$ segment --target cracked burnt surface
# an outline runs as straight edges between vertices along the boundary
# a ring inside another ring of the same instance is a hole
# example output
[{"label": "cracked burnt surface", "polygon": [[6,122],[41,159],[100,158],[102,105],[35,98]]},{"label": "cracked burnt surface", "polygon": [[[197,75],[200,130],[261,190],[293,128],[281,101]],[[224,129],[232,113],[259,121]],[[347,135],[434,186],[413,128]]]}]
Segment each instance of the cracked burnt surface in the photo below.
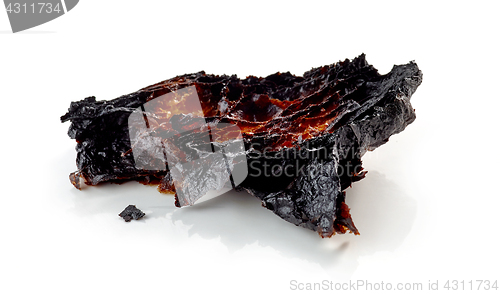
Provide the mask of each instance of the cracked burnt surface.
[{"label": "cracked burnt surface", "polygon": [[[72,103],[67,113],[61,117],[61,122],[72,121],[67,134],[77,141],[77,171],[70,175],[71,182],[79,189],[81,179],[88,185],[96,185],[102,182],[117,182],[136,180],[146,184],[156,183],[160,192],[176,192],[168,165],[155,169],[138,168],[138,166],[157,166],[165,152],[171,152],[185,161],[208,157],[214,150],[225,149],[224,135],[207,142],[201,134],[213,129],[222,123],[238,126],[245,149],[241,151],[226,154],[230,164],[215,163],[213,168],[194,166],[195,173],[184,183],[196,191],[223,188],[222,175],[244,159],[248,168],[248,176],[234,188],[244,190],[261,199],[263,205],[288,222],[316,231],[323,237],[329,237],[336,233],[358,233],[345,202],[345,189],[365,176],[361,163],[361,155],[387,142],[390,136],[400,132],[416,118],[409,99],[422,81],[422,73],[414,62],[396,66],[386,75],[380,75],[375,68],[367,63],[363,54],[359,57],[310,70],[301,77],[286,73],[277,73],[263,78],[250,76],[244,79],[225,75],[212,75],[201,72],[176,77],[109,101],[96,101],[94,96]],[[180,152],[169,149],[161,153],[157,148],[130,136],[129,118],[136,109],[153,101],[159,101],[146,111],[150,116],[147,133],[160,136],[174,129],[178,130],[176,140],[185,147]],[[190,87],[195,90],[202,107],[194,112],[187,99],[179,98],[167,103],[154,99]],[[132,148],[139,144],[148,156],[134,158]],[[176,197],[176,206],[186,205],[182,197]]]}]

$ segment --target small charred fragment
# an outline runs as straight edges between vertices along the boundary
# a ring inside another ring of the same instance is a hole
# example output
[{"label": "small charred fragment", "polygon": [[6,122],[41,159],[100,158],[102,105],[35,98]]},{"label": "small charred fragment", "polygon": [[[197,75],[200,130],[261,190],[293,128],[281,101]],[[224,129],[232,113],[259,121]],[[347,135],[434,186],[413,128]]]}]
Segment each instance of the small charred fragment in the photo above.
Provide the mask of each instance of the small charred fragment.
[{"label": "small charred fragment", "polygon": [[145,216],[145,213],[143,212],[134,205],[129,205],[118,215],[121,217],[126,221],[124,222],[129,222],[132,220],[137,220]]},{"label": "small charred fragment", "polygon": [[[200,126],[200,130],[221,122],[236,125],[241,131],[245,148],[244,153],[248,167],[248,177],[235,189],[244,190],[261,199],[264,206],[291,223],[316,231],[323,237],[329,237],[336,233],[357,232],[345,201],[345,189],[365,176],[361,163],[361,155],[387,142],[390,136],[400,132],[416,118],[409,99],[422,81],[422,73],[414,62],[396,66],[387,75],[380,75],[361,55],[357,58],[310,70],[301,77],[286,73],[277,73],[264,78],[250,76],[244,79],[225,75],[210,75],[203,72],[179,76],[109,101],[96,101],[94,96],[71,104],[68,113],[61,117],[61,122],[72,121],[68,135],[77,141],[77,171],[70,175],[71,182],[80,189],[80,178],[89,186],[108,181],[136,180],[145,183],[158,183],[159,192],[176,192],[168,167],[156,170],[138,168],[131,151],[132,147],[129,133],[128,118],[134,110],[157,97],[188,87],[194,86],[199,97],[203,113],[187,114],[182,100],[175,108],[168,108],[168,115],[160,108],[152,111],[156,116],[157,132],[162,132],[165,125],[172,127],[179,121],[197,123],[199,118],[204,118],[204,125]],[[192,132],[178,139],[189,148],[184,157],[203,156],[210,148],[200,143],[197,132]],[[223,169],[222,165],[189,180],[188,184],[195,188],[207,185],[209,179],[218,177]],[[176,196],[176,206],[183,205]],[[211,148],[222,148],[214,143]]]}]

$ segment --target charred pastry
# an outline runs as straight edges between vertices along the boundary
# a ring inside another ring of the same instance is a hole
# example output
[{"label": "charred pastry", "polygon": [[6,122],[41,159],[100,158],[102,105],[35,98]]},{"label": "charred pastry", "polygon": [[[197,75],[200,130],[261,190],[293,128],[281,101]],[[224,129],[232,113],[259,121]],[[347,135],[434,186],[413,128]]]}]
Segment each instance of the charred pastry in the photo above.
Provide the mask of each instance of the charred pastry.
[{"label": "charred pastry", "polygon": [[[135,180],[145,183],[158,183],[159,192],[176,192],[176,206],[190,205],[208,189],[220,189],[226,185],[222,180],[227,173],[243,162],[247,171],[246,177],[240,181],[231,178],[231,184],[239,191],[245,190],[262,200],[262,205],[288,222],[316,231],[322,238],[345,232],[359,233],[352,220],[345,199],[345,189],[365,176],[361,163],[362,155],[387,142],[390,136],[400,132],[416,118],[409,99],[422,81],[422,73],[414,62],[396,66],[386,75],[380,75],[374,67],[368,64],[363,53],[357,58],[310,70],[301,77],[287,73],[277,73],[263,78],[251,76],[244,79],[225,75],[212,75],[201,72],[176,77],[109,101],[96,101],[94,96],[72,103],[67,113],[60,118],[62,122],[71,121],[68,135],[77,141],[77,171],[70,176],[71,182],[80,189],[80,178],[88,185],[96,185],[102,182],[115,182]],[[175,170],[173,165],[161,160],[170,155],[187,162],[199,159],[210,160],[210,154],[228,147],[221,138],[234,131],[225,127],[223,132],[214,131],[217,125],[237,126],[245,149],[225,153],[224,160],[212,160],[208,169],[202,165],[192,165],[192,173],[186,176],[183,182],[174,184]],[[160,142],[163,149],[157,148],[144,138],[153,134],[168,134],[173,130],[177,130],[170,138],[176,144],[170,146],[166,140]],[[138,108],[143,110],[147,131],[131,128],[129,121]],[[188,101],[189,91],[195,91],[201,107],[198,112],[190,110]],[[152,103],[158,98],[177,91],[185,93],[169,103]],[[181,195],[180,190],[196,191],[194,199]],[[210,133],[210,142],[202,138],[206,132]]]}]

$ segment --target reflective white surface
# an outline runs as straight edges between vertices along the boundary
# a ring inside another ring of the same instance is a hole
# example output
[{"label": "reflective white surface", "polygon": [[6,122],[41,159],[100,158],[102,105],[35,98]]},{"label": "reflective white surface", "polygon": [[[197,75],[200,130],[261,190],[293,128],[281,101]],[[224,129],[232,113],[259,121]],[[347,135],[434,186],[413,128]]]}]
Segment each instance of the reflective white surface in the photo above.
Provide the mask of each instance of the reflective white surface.
[{"label": "reflective white surface", "polygon": [[[1,293],[84,293],[139,292],[168,293],[181,290],[256,293],[284,293],[298,284],[365,280],[374,283],[422,283],[424,293],[430,282],[438,281],[441,288],[447,280],[499,279],[498,198],[498,106],[498,20],[495,2],[403,5],[398,2],[337,4],[274,3],[240,4],[192,4],[148,2],[88,1],[82,2],[67,15],[40,27],[45,33],[0,34],[2,58],[0,76],[2,143],[2,217],[0,228]],[[393,136],[388,143],[363,157],[367,177],[347,190],[347,201],[360,236],[344,235],[322,240],[316,233],[287,223],[261,206],[259,200],[245,193],[230,192],[189,208],[175,209],[172,196],[159,194],[155,188],[137,183],[107,184],[78,191],[69,183],[68,174],[75,170],[75,142],[66,136],[68,125],[58,121],[72,102],[95,94],[98,100],[114,98],[176,75],[204,70],[208,73],[264,76],[281,70],[300,75],[308,69],[359,55],[366,52],[368,61],[385,74],[393,65],[415,60],[423,72],[423,83],[411,99],[418,118],[403,133]],[[118,215],[128,204],[134,204],[148,215],[142,220],[125,223]],[[0,13],[0,32],[9,31],[7,16]]]}]

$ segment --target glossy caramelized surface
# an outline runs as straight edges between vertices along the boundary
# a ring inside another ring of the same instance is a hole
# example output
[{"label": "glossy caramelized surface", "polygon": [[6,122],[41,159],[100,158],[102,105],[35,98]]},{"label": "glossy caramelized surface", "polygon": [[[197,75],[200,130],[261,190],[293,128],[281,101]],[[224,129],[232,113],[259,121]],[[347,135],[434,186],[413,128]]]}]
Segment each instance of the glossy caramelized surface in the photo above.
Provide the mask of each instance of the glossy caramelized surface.
[{"label": "glossy caramelized surface", "polygon": [[[286,147],[293,147],[296,142],[312,138],[335,131],[340,118],[354,107],[362,107],[366,81],[380,77],[375,69],[366,63],[363,55],[351,61],[347,60],[339,63],[314,69],[299,77],[288,73],[277,73],[264,78],[251,76],[241,80],[234,76],[224,76],[208,75],[203,72],[177,77],[145,88],[140,91],[150,94],[147,102],[156,104],[153,111],[158,117],[158,124],[165,123],[166,128],[170,127],[169,120],[173,115],[190,113],[198,117],[213,118],[238,125],[245,139],[252,140],[266,139],[266,150],[276,151]],[[188,87],[193,87],[197,92],[166,101],[158,98]],[[200,102],[202,111],[195,106],[189,104],[193,95],[197,95]]]}]

